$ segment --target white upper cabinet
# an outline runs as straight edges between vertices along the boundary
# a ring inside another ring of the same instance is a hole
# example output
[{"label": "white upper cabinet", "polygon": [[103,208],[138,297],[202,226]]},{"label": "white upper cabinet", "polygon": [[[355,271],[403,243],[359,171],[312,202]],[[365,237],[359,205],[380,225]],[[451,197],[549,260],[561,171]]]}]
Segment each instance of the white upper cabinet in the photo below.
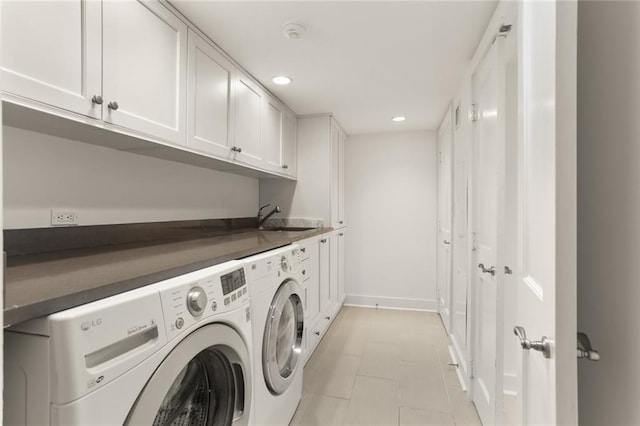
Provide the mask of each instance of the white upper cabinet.
[{"label": "white upper cabinet", "polygon": [[283,172],[282,165],[282,130],[283,108],[277,102],[266,96],[265,103],[263,130],[263,147],[264,159],[269,169],[278,172]]},{"label": "white upper cabinet", "polygon": [[278,173],[285,174],[291,176],[296,176],[296,152],[297,130],[297,118],[292,114],[288,112],[282,104],[269,97],[265,97],[265,105],[263,127],[263,155],[268,169]]},{"label": "white upper cabinet", "polygon": [[346,226],[345,211],[345,196],[344,192],[345,184],[345,151],[346,135],[341,128],[339,134],[338,156],[339,156],[337,165],[339,177],[338,180],[337,196],[338,202],[338,227]]},{"label": "white upper cabinet", "polygon": [[101,3],[96,1],[71,0],[62,2],[36,1],[2,1],[0,75],[3,91],[77,113],[96,118],[101,118],[101,107],[91,102],[94,95],[100,96],[102,91],[101,82]]},{"label": "white upper cabinet", "polygon": [[287,175],[295,177],[297,176],[297,120],[296,116],[285,111],[282,117],[282,168]]},{"label": "white upper cabinet", "polygon": [[103,1],[103,96],[106,107],[103,116],[105,121],[138,131],[176,143],[184,143],[186,139],[186,82],[187,60],[187,26],[175,15],[158,1]]},{"label": "white upper cabinet", "polygon": [[232,138],[235,95],[234,97],[235,66],[223,56],[202,38],[193,31],[189,29],[188,52],[188,68],[189,72],[188,81],[188,135],[187,144],[196,149],[222,157],[229,157]]},{"label": "white upper cabinet", "polygon": [[262,138],[263,91],[251,80],[239,72],[236,81],[236,108],[235,131],[235,140],[232,148],[235,153],[235,159],[245,163],[259,167],[263,165],[261,144]]}]

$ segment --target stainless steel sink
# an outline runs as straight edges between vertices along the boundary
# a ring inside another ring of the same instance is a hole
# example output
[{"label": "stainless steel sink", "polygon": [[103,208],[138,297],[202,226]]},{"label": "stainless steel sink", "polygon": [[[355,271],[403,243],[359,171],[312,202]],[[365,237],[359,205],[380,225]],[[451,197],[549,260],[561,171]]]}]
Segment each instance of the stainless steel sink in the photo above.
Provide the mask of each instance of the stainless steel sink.
[{"label": "stainless steel sink", "polygon": [[284,232],[295,232],[306,231],[315,229],[317,228],[309,227],[274,227],[272,228],[267,228],[261,229],[261,231],[265,231]]}]

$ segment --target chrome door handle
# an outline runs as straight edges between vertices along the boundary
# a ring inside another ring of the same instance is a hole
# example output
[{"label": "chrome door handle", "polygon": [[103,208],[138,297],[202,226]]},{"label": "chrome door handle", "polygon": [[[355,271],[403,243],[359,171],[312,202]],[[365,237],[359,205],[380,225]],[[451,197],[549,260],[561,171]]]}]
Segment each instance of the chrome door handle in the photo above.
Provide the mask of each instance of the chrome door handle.
[{"label": "chrome door handle", "polygon": [[451,243],[450,241],[444,240],[443,239],[443,243],[446,245],[450,245]]},{"label": "chrome door handle", "polygon": [[485,264],[480,263],[478,266],[481,270],[483,273],[487,273],[493,276],[495,276],[495,267],[493,267],[493,266],[487,269],[484,265]]},{"label": "chrome door handle", "polygon": [[591,361],[600,361],[600,356],[598,351],[593,349],[591,345],[590,341],[587,335],[582,332],[578,332],[577,335],[578,342],[577,353],[577,359],[587,359]]},{"label": "chrome door handle", "polygon": [[94,95],[91,100],[92,102],[93,103],[97,105],[101,105],[103,104],[103,100],[102,96],[98,95]]},{"label": "chrome door handle", "polygon": [[119,105],[116,101],[112,101],[108,103],[108,108],[111,110],[118,110],[119,106]]},{"label": "chrome door handle", "polygon": [[521,347],[526,350],[532,349],[543,353],[544,358],[550,358],[551,354],[551,339],[544,335],[540,341],[531,341],[527,339],[526,332],[524,328],[519,326],[514,326],[514,334],[520,339]]},{"label": "chrome door handle", "polygon": [[287,164],[283,164],[285,165],[282,165],[283,170],[284,169],[288,169],[288,165]]}]

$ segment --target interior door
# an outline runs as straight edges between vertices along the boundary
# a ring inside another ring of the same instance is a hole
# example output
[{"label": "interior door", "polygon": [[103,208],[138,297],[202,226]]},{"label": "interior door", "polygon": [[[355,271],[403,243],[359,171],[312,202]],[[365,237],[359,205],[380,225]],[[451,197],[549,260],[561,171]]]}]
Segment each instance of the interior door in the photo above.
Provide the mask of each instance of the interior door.
[{"label": "interior door", "polygon": [[452,134],[451,113],[449,109],[438,133],[438,234],[439,238],[438,245],[437,273],[438,277],[438,309],[447,332],[451,333],[451,282],[452,260]]},{"label": "interior door", "polygon": [[[522,327],[529,342],[543,342],[543,335],[548,338],[549,357],[534,348],[543,349],[545,345],[519,350],[518,374],[521,379],[521,391],[518,398],[523,424],[577,424],[576,293],[576,99],[577,3],[572,1],[520,2],[519,62],[521,91],[519,98],[521,117],[519,129],[519,168],[517,306],[517,326]],[[513,344],[520,345],[518,337],[513,336]]]},{"label": "interior door", "polygon": [[504,70],[503,59],[504,41],[503,37],[497,37],[473,75],[473,96],[477,111],[474,127],[474,153],[473,221],[474,225],[475,271],[474,306],[475,306],[473,366],[473,399],[483,424],[495,424],[500,420],[497,413],[501,410],[502,380],[502,370],[501,366],[502,352],[497,350],[502,344],[502,296],[499,288],[498,257],[499,224],[501,219],[500,202],[500,193],[505,189],[502,181],[504,162]]}]

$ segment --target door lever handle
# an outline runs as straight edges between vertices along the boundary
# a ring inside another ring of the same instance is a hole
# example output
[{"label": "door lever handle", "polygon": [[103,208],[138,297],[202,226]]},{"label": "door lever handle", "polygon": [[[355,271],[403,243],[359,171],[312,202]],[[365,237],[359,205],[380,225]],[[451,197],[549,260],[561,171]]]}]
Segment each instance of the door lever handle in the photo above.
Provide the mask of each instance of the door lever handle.
[{"label": "door lever handle", "polygon": [[531,341],[527,339],[526,332],[524,328],[520,326],[515,326],[513,330],[515,335],[520,339],[522,349],[528,350],[532,349],[543,353],[544,358],[551,358],[551,339],[544,335],[540,341]]},{"label": "door lever handle", "polygon": [[482,262],[478,266],[481,270],[483,273],[487,273],[493,276],[495,276],[495,267],[493,267],[493,266],[487,269]]},{"label": "door lever handle", "polygon": [[587,335],[582,332],[578,332],[577,335],[578,342],[577,353],[577,359],[587,359],[591,361],[600,361],[600,356],[598,351],[593,349],[591,345],[590,341]]}]

